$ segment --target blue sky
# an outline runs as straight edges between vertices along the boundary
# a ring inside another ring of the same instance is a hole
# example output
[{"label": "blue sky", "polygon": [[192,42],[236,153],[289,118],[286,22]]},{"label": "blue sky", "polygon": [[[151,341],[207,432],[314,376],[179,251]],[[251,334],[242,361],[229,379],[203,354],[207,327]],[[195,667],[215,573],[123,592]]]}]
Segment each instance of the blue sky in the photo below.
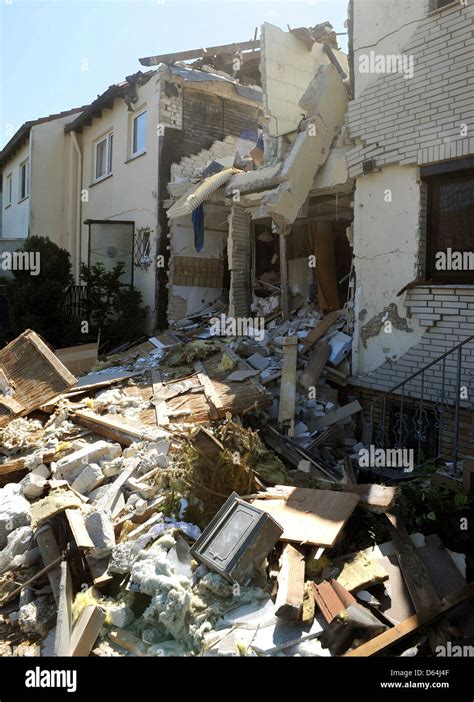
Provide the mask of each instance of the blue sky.
[{"label": "blue sky", "polygon": [[[283,28],[314,25],[329,19],[337,32],[345,32],[344,24],[348,0],[249,0],[242,2],[231,0],[123,0],[0,0],[0,148],[4,145],[15,131],[26,121],[89,103],[111,84],[140,69],[139,57],[179,51],[252,39],[256,27],[267,21]],[[340,36],[339,42],[342,49],[347,51],[347,36]]]}]

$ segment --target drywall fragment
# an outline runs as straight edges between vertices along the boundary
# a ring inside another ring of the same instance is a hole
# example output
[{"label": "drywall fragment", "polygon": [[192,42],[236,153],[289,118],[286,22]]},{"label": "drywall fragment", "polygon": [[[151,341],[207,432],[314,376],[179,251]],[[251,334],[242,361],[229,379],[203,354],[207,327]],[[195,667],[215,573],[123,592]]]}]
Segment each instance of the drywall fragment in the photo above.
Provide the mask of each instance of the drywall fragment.
[{"label": "drywall fragment", "polygon": [[6,547],[10,533],[19,527],[29,525],[30,521],[30,504],[21,494],[21,486],[14,483],[9,483],[4,488],[0,488],[0,550]]},{"label": "drywall fragment", "polygon": [[92,444],[88,444],[83,448],[59,460],[55,465],[55,473],[58,478],[66,479],[71,482],[75,480],[85,467],[90,463],[96,463],[102,461],[109,461],[121,455],[122,450],[119,444],[107,442],[108,441],[100,440]]},{"label": "drywall fragment", "polygon": [[100,485],[100,484],[104,479],[104,475],[100,467],[97,463],[89,463],[79,475],[73,482],[71,487],[82,495],[88,495],[93,490]]},{"label": "drywall fragment", "polygon": [[85,520],[87,530],[94,544],[94,549],[91,549],[90,554],[93,558],[100,559],[109,555],[115,545],[115,537],[113,525],[111,518],[107,512],[103,511],[98,511],[88,514]]}]

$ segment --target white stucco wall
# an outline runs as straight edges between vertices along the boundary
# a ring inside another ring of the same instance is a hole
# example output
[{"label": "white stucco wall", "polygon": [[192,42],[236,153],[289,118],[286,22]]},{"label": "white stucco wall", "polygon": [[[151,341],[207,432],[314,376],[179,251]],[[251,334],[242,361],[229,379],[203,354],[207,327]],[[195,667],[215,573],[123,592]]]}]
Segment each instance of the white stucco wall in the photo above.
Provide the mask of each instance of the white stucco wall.
[{"label": "white stucco wall", "polygon": [[373,51],[377,54],[386,55],[400,54],[415,31],[419,21],[427,15],[428,0],[364,0],[355,0],[354,5],[353,34],[354,62],[355,96],[357,98],[371,82],[377,79],[378,75],[359,71],[361,55]]},{"label": "white stucco wall", "polygon": [[[90,126],[86,127],[78,136],[83,154],[82,187],[88,199],[82,203],[81,220],[91,219],[135,222],[135,231],[142,227],[149,227],[151,231],[152,249],[151,254],[153,260],[156,249],[158,153],[159,143],[157,132],[159,109],[159,82],[153,77],[146,84],[138,88],[139,99],[134,107],[134,112],[129,112],[124,99],[116,100],[112,109],[104,109],[100,118],[95,118]],[[113,128],[113,151],[112,176],[94,184],[94,151],[97,140]],[[155,270],[153,264],[145,270],[134,268],[134,285],[142,293],[144,305],[149,307],[146,326],[148,333],[152,331],[155,303]],[[131,159],[132,118],[147,109],[146,150],[144,154]],[[83,262],[88,260],[88,225],[81,224],[81,253]]]},{"label": "white stucco wall", "polygon": [[[355,330],[353,346],[353,375],[368,373],[380,366],[388,358],[398,358],[420,340],[424,329],[414,317],[407,319],[407,309],[404,303],[405,295],[397,297],[400,290],[415,279],[419,236],[420,187],[415,166],[392,166],[378,172],[358,178],[354,198],[354,261],[356,277],[358,282],[355,299]],[[404,318],[412,332],[399,329],[393,323],[391,333],[386,333],[383,327],[376,333],[363,341],[364,327],[392,303],[396,303],[399,317]]]},{"label": "white stucco wall", "polygon": [[67,192],[66,179],[66,151],[68,140],[64,132],[64,126],[78,115],[70,115],[65,117],[33,126],[30,133],[31,151],[30,235],[47,236],[55,243],[71,252],[71,236],[66,227],[65,216]]},{"label": "white stucco wall", "polygon": [[[2,238],[15,239],[28,237],[29,216],[30,208],[30,196],[19,202],[20,164],[26,159],[30,157],[30,140],[28,140],[12,159],[6,163],[3,169],[3,211]],[[12,200],[11,205],[8,205],[7,185],[7,178],[12,173]]]}]

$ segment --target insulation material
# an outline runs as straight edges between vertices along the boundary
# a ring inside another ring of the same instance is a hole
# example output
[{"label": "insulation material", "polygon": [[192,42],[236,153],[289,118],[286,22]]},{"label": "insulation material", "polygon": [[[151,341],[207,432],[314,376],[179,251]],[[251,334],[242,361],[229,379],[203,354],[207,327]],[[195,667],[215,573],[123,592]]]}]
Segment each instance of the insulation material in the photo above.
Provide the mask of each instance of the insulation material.
[{"label": "insulation material", "polygon": [[173,206],[168,209],[167,214],[168,218],[172,219],[189,215],[211,196],[217,190],[228,182],[232,176],[242,171],[235,168],[229,168],[210,176],[194,187],[179,199]]}]

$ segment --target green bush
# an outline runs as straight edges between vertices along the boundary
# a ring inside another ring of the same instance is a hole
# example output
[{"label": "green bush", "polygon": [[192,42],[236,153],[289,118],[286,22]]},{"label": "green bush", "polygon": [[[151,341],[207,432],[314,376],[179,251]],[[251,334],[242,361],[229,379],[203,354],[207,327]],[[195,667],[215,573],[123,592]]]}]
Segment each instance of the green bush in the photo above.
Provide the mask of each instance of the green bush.
[{"label": "green bush", "polygon": [[131,341],[143,335],[143,324],[146,314],[146,308],[141,306],[142,296],[140,292],[134,288],[123,285],[120,280],[123,273],[125,264],[119,261],[112,270],[107,271],[102,263],[97,263],[89,267],[81,262],[81,277],[87,287],[87,305],[89,322],[93,330],[99,334],[101,347],[105,342],[111,347],[125,341]]},{"label": "green bush", "polygon": [[18,251],[39,253],[39,273],[33,276],[28,270],[13,270],[13,280],[7,282],[6,291],[8,302],[10,325],[4,337],[14,338],[28,328],[32,329],[42,336],[48,342],[56,347],[69,344],[70,339],[77,336],[78,331],[65,319],[62,308],[67,287],[74,282],[72,274],[69,253],[52,242],[47,237],[31,236]]}]

